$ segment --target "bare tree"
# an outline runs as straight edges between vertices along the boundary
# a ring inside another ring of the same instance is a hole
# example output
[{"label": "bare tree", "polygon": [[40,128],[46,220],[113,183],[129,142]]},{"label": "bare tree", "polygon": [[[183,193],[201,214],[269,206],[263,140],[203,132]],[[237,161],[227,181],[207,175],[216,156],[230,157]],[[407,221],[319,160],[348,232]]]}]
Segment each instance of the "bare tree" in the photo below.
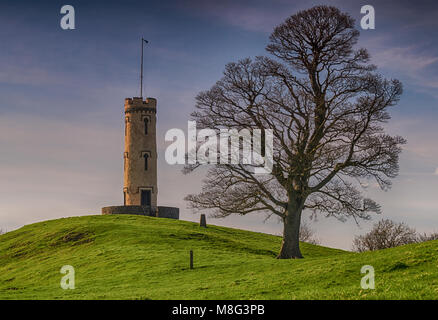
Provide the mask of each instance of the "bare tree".
[{"label": "bare tree", "polygon": [[356,236],[353,242],[353,250],[360,252],[377,250],[396,247],[403,245],[417,242],[417,237],[415,229],[409,227],[404,223],[398,223],[388,219],[383,219],[374,224],[372,230],[368,233],[364,235]]},{"label": "bare tree", "polygon": [[300,226],[299,241],[317,245],[318,244],[321,242],[315,237],[315,232],[311,227],[308,222],[304,221],[303,221]]},{"label": "bare tree", "polygon": [[[256,165],[219,163],[211,167],[207,174],[202,191],[196,195],[188,195],[186,199],[194,209],[213,209],[215,216],[224,217],[234,213],[243,215],[260,211],[279,216],[283,223],[283,240],[278,258],[302,258],[299,246],[299,233],[302,213],[306,208],[313,214],[324,213],[342,220],[349,216],[355,219],[369,219],[371,213],[380,213],[380,206],[373,200],[363,197],[361,190],[367,180],[374,179],[384,191],[391,186],[390,179],[398,174],[398,158],[404,139],[398,136],[390,136],[384,132],[383,126],[390,118],[387,108],[396,104],[402,92],[401,83],[397,80],[386,80],[374,72],[376,66],[369,64],[369,53],[364,49],[354,49],[359,33],[354,26],[354,19],[334,7],[318,6],[293,15],[277,27],[271,35],[267,50],[273,57],[258,57],[254,60],[248,58],[226,65],[223,77],[210,90],[199,93],[196,99],[196,110],[191,114],[198,126],[217,130],[224,129],[265,128],[274,130],[273,173],[262,175],[253,173]],[[194,171],[197,165],[190,165],[185,168],[186,172]]]},{"label": "bare tree", "polygon": [[383,219],[374,224],[371,231],[364,235],[356,236],[353,241],[353,250],[359,252],[377,250],[390,248],[413,243],[418,243],[435,240],[438,240],[438,233],[429,233],[431,234],[423,233],[416,233],[415,229],[410,227],[404,223],[398,223],[388,219]]},{"label": "bare tree", "polygon": [[436,232],[428,234],[426,233],[418,234],[416,240],[416,242],[423,242],[435,240],[438,240],[438,233]]}]

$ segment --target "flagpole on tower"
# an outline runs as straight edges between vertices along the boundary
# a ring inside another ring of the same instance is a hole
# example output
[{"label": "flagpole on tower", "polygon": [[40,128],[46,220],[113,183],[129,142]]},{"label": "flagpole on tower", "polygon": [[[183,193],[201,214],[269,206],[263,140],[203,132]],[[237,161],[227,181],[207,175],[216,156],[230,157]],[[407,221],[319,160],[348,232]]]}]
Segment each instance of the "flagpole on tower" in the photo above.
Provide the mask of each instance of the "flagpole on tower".
[{"label": "flagpole on tower", "polygon": [[148,43],[149,42],[142,37],[141,40],[141,73],[140,77],[141,82],[140,87],[140,97],[143,98],[143,55],[144,57],[143,51],[144,47],[144,43]]}]

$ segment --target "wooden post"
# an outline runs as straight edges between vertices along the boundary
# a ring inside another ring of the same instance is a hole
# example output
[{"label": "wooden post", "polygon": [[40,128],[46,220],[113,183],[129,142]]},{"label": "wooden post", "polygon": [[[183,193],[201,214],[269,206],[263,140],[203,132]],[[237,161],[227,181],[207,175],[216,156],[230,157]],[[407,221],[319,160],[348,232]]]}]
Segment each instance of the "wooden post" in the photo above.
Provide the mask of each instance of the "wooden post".
[{"label": "wooden post", "polygon": [[193,269],[193,250],[190,250],[190,269]]},{"label": "wooden post", "polygon": [[201,214],[200,221],[200,225],[201,227],[205,227],[206,229],[207,225],[206,222],[206,218],[205,214]]}]

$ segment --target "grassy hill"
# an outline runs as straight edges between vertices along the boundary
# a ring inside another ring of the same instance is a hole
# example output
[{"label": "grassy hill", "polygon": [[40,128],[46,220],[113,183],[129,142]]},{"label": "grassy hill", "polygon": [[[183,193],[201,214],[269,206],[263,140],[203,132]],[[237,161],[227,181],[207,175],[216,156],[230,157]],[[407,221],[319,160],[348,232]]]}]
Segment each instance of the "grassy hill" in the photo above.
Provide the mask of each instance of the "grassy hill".
[{"label": "grassy hill", "polygon": [[[434,241],[373,252],[359,254],[303,243],[302,250],[305,260],[275,260],[282,238],[270,235],[210,225],[206,230],[191,222],[136,216],[109,216],[91,216],[67,218],[32,224],[0,236],[0,299],[436,299],[438,295],[438,241]],[[60,288],[61,275],[60,270],[63,265],[73,265],[76,273],[76,290],[64,290]],[[373,265],[376,275],[376,290],[362,290],[360,286],[362,265]],[[189,249],[194,251],[195,269],[189,269]]]}]

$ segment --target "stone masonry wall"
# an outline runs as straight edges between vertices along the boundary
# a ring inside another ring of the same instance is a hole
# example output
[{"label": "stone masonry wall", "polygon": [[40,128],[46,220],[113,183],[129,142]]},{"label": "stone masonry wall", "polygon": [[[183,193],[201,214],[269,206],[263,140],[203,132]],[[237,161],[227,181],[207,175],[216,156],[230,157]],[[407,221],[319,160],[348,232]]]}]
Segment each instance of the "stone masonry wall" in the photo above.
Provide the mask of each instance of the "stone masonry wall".
[{"label": "stone masonry wall", "polygon": [[102,215],[119,214],[124,214],[141,215],[157,217],[164,218],[179,219],[179,208],[173,207],[158,206],[158,207],[141,206],[133,205],[129,205],[125,206],[111,206],[102,208]]}]

